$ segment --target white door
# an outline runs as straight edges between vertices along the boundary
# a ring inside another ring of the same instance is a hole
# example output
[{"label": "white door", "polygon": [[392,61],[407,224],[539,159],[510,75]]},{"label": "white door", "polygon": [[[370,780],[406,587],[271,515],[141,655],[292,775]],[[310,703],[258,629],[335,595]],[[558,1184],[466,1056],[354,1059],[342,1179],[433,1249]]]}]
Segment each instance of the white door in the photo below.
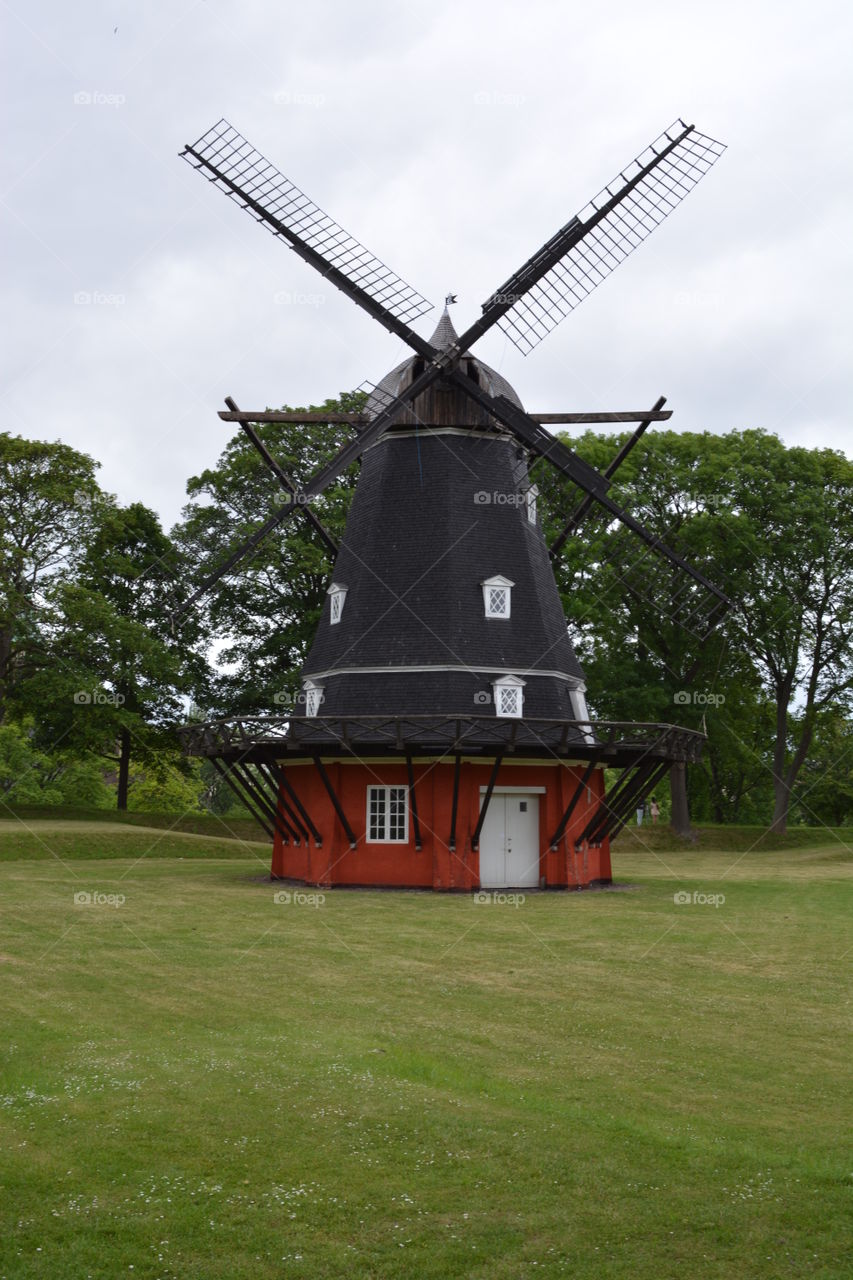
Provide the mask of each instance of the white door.
[{"label": "white door", "polygon": [[539,833],[538,794],[493,793],[481,832],[479,853],[480,871],[480,884],[482,888],[507,888],[538,887],[540,878],[539,865]]}]

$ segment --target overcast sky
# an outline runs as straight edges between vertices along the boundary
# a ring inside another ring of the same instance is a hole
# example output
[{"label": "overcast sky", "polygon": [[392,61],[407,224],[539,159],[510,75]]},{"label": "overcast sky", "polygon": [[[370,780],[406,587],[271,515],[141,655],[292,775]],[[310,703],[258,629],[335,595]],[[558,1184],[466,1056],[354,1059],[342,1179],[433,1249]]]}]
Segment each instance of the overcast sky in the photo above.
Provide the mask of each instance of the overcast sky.
[{"label": "overcast sky", "polygon": [[530,411],[635,409],[665,394],[682,430],[764,427],[792,443],[852,449],[850,427],[851,72],[853,5],[832,2],[572,3],[431,0],[430,4],[312,0],[300,5],[238,0],[176,0],[148,4],[3,1],[5,94],[3,429],[32,438],[64,440],[102,462],[101,483],[125,502],[142,499],[170,523],[179,515],[187,477],[215,461],[230,431],[215,415],[228,394],[244,408],[315,402],[381,376],[408,351],[177,158],[179,150],[224,115],[304,191],[438,307],[416,326],[429,337],[448,290],[459,295],[453,322],[466,328],[491,292],[678,115],[729,146],[726,154],[666,223],[526,359],[495,329],[477,349],[510,380]]}]

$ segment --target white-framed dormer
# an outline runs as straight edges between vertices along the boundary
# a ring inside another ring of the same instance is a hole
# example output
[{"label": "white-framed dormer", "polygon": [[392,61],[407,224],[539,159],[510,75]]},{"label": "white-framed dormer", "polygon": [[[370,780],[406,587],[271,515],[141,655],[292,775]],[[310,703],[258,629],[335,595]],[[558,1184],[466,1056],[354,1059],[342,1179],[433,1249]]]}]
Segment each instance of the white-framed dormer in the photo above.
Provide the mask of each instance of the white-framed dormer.
[{"label": "white-framed dormer", "polygon": [[512,581],[501,575],[496,575],[484,580],[481,584],[483,590],[485,614],[486,618],[509,619],[511,612],[511,590],[514,585]]},{"label": "white-framed dormer", "polygon": [[332,582],[327,589],[327,594],[330,600],[330,624],[334,625],[340,622],[344,607],[345,600],[348,589],[348,586],[338,583]]},{"label": "white-framed dormer", "polygon": [[493,681],[494,701],[496,715],[501,718],[521,718],[523,714],[523,689],[526,682],[519,677],[512,675],[504,675]]},{"label": "white-framed dormer", "polygon": [[528,522],[535,525],[537,520],[537,500],[539,495],[539,491],[537,485],[530,485],[525,492],[526,513]]},{"label": "white-framed dormer", "polygon": [[305,706],[305,716],[309,718],[316,717],[324,699],[324,686],[310,679],[305,679],[303,691]]},{"label": "white-framed dormer", "polygon": [[586,697],[585,685],[579,684],[568,691],[574,719],[584,724],[583,732],[584,740],[588,743],[594,743],[594,737],[591,731],[590,717]]}]

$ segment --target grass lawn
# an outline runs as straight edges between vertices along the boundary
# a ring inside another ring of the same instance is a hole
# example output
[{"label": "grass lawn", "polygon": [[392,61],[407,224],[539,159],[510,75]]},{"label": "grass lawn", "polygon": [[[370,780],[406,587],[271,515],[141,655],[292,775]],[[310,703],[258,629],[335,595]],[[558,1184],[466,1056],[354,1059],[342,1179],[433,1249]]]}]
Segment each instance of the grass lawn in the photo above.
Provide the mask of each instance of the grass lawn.
[{"label": "grass lawn", "polygon": [[[476,904],[471,896],[335,891],[318,903],[275,902],[265,846],[109,824],[0,823],[3,934],[0,943],[0,1278],[239,1280],[296,1277],[516,1280],[539,1276],[644,1280],[849,1277],[853,1154],[850,1149],[853,857],[841,839],[779,851],[651,850],[632,840],[615,847],[619,891],[530,895],[521,906]],[[75,906],[75,892],[114,900]]]}]

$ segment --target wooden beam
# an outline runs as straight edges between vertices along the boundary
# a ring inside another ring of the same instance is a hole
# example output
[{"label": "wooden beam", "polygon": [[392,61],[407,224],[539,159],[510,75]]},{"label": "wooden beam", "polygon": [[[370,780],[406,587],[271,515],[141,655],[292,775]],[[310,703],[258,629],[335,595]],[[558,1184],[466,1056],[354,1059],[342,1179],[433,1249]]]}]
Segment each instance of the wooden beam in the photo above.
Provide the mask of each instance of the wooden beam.
[{"label": "wooden beam", "polygon": [[406,758],[408,781],[408,789],[410,809],[414,828],[415,844],[416,850],[420,851],[422,847],[422,843],[420,827],[418,815],[412,759],[411,753],[406,752]]},{"label": "wooden beam", "polygon": [[280,781],[282,788],[286,791],[306,826],[310,831],[318,848],[322,847],[322,836],[286,775],[285,769],[280,765],[275,765],[275,772]]},{"label": "wooden beam", "polygon": [[[604,472],[606,478],[611,479],[622,463],[641,438],[652,421],[660,420],[659,415],[666,398],[662,396],[639,424],[635,431],[623,445]],[[553,559],[572,532],[579,524],[593,503],[592,497],[587,495],[575,510],[550,548],[550,554]]]},{"label": "wooden beam", "polygon": [[461,757],[459,753],[455,754],[454,769],[451,821],[449,843],[449,849],[451,852],[456,850],[456,832],[460,775]]},{"label": "wooden beam", "polygon": [[364,424],[368,419],[364,414],[278,411],[242,411],[229,409],[228,411],[219,411],[218,415],[221,420],[230,422],[275,423],[279,422],[306,423]]},{"label": "wooden beam", "polygon": [[550,841],[550,849],[556,849],[560,840],[564,834],[575,807],[598,764],[598,760],[594,759],[588,765],[573,794]]},{"label": "wooden beam", "polygon": [[258,808],[253,800],[240,785],[238,777],[215,756],[210,758],[212,765],[235,796],[243,804],[253,817],[266,832],[270,838],[274,839],[276,833],[274,828]]},{"label": "wooden beam", "polygon": [[357,844],[356,838],[348,820],[319,755],[314,755],[314,763],[347,837],[351,848],[356,848]]},{"label": "wooden beam", "polygon": [[[297,487],[269,452],[263,442],[257,435],[249,421],[241,421],[242,430],[288,494],[293,496],[297,491]],[[338,555],[338,545],[319,520],[308,504],[304,505],[303,512],[311,526],[317,531],[334,558]],[[236,402],[230,397],[226,397],[226,403],[232,411],[239,412]]]},{"label": "wooden beam", "polygon": [[480,836],[494,788],[503,756],[503,752],[499,751],[495,758],[494,764],[483,800],[477,824],[472,837],[472,849],[478,849]]},{"label": "wooden beam", "polygon": [[[227,422],[274,423],[324,423],[363,426],[370,420],[366,415],[351,413],[327,413],[312,411],[299,412],[279,410],[249,411],[219,411],[220,419]],[[540,424],[548,425],[563,424],[589,424],[630,423],[644,421],[665,421],[672,417],[672,410],[650,412],[644,411],[529,413],[529,417]]]},{"label": "wooden beam", "polygon": [[673,410],[655,410],[611,412],[567,413],[537,414],[533,413],[527,415],[537,422],[545,425],[562,424],[598,424],[666,421],[671,418]]}]

